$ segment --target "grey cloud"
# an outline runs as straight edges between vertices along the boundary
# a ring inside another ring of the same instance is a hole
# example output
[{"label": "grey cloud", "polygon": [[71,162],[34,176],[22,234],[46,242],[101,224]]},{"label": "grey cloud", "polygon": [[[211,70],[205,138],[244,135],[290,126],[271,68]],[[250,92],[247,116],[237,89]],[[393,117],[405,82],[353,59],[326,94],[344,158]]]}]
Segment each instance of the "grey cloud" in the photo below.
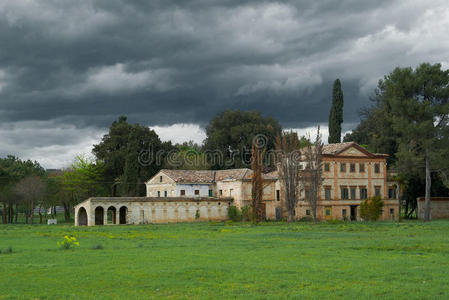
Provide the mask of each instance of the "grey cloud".
[{"label": "grey cloud", "polygon": [[[447,69],[449,6],[446,1],[433,1],[431,6],[426,0],[406,1],[285,1],[281,2],[259,1],[220,1],[202,0],[180,1],[66,0],[0,1],[0,116],[4,125],[3,130],[26,121],[51,122],[55,128],[69,126],[79,130],[98,128],[102,130],[121,114],[128,115],[130,120],[151,126],[190,123],[205,125],[214,114],[227,108],[257,109],[276,118],[287,128],[302,128],[327,123],[333,79],[341,78],[345,96],[345,124],[357,124],[359,109],[370,104],[368,99],[379,79],[397,66],[414,66],[424,61],[441,62]],[[50,133],[47,143],[58,145],[57,137]]]}]

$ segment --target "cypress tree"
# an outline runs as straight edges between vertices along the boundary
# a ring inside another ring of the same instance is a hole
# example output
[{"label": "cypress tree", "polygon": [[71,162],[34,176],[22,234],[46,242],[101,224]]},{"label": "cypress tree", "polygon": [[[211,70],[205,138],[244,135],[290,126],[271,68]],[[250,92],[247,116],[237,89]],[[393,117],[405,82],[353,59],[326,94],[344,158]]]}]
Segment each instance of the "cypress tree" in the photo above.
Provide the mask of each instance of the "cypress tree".
[{"label": "cypress tree", "polygon": [[334,81],[332,99],[332,104],[329,117],[329,132],[328,143],[341,143],[341,125],[343,122],[343,104],[344,106],[343,92],[342,92],[340,80],[338,78]]}]

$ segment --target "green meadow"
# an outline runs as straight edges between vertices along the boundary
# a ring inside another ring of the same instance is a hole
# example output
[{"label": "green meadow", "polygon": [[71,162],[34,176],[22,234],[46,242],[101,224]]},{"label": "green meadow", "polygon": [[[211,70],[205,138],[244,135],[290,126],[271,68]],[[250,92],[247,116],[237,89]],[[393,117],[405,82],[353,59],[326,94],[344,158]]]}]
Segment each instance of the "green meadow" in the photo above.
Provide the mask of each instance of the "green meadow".
[{"label": "green meadow", "polygon": [[[286,299],[310,298],[373,299],[449,299],[449,221],[435,221],[428,223],[408,221],[401,223],[388,222],[366,223],[322,223],[315,225],[305,222],[291,224],[268,222],[255,226],[243,223],[192,223],[157,225],[78,227],[67,225],[0,225],[0,299],[100,299],[104,298],[127,299]],[[66,235],[75,237],[80,245],[67,250],[61,250],[57,245]]]}]

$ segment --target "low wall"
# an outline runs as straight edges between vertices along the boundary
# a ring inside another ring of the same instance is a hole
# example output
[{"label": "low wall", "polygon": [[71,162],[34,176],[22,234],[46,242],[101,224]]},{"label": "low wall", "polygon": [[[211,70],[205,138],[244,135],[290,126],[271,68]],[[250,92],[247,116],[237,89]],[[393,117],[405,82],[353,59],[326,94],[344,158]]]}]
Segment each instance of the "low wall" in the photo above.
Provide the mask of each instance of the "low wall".
[{"label": "low wall", "polygon": [[[431,197],[431,219],[442,219],[449,218],[449,197]],[[417,197],[418,214],[418,218],[420,219],[424,219],[425,205],[425,197],[419,197],[418,199]]]},{"label": "low wall", "polygon": [[[142,197],[136,198],[120,197],[118,198],[90,198],[75,207],[75,226],[82,225],[86,225],[91,226],[96,225],[119,224],[138,224],[161,223],[189,222],[196,221],[208,221],[212,220],[219,221],[228,219],[228,208],[232,203],[233,200],[229,198],[186,198],[182,197],[172,198],[156,198]],[[87,213],[87,223],[84,217]],[[109,222],[108,219],[108,209],[109,211]]]}]

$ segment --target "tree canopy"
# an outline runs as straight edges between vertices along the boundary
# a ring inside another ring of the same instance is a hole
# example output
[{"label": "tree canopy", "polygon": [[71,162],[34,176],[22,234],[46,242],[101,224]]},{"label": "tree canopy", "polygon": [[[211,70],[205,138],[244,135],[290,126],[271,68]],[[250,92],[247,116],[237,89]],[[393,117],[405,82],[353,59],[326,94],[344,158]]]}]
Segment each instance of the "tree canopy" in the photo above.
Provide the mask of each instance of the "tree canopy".
[{"label": "tree canopy", "polygon": [[253,140],[257,137],[261,137],[258,141],[266,144],[267,151],[274,149],[276,137],[281,134],[282,128],[278,121],[271,117],[263,117],[260,112],[252,111],[227,110],[215,116],[206,129],[206,133],[207,137],[205,141],[204,148],[209,158],[213,158],[213,154],[223,155],[218,159],[216,158],[211,160],[211,167],[215,169],[222,168],[233,168],[248,167],[251,162],[251,152]]}]

